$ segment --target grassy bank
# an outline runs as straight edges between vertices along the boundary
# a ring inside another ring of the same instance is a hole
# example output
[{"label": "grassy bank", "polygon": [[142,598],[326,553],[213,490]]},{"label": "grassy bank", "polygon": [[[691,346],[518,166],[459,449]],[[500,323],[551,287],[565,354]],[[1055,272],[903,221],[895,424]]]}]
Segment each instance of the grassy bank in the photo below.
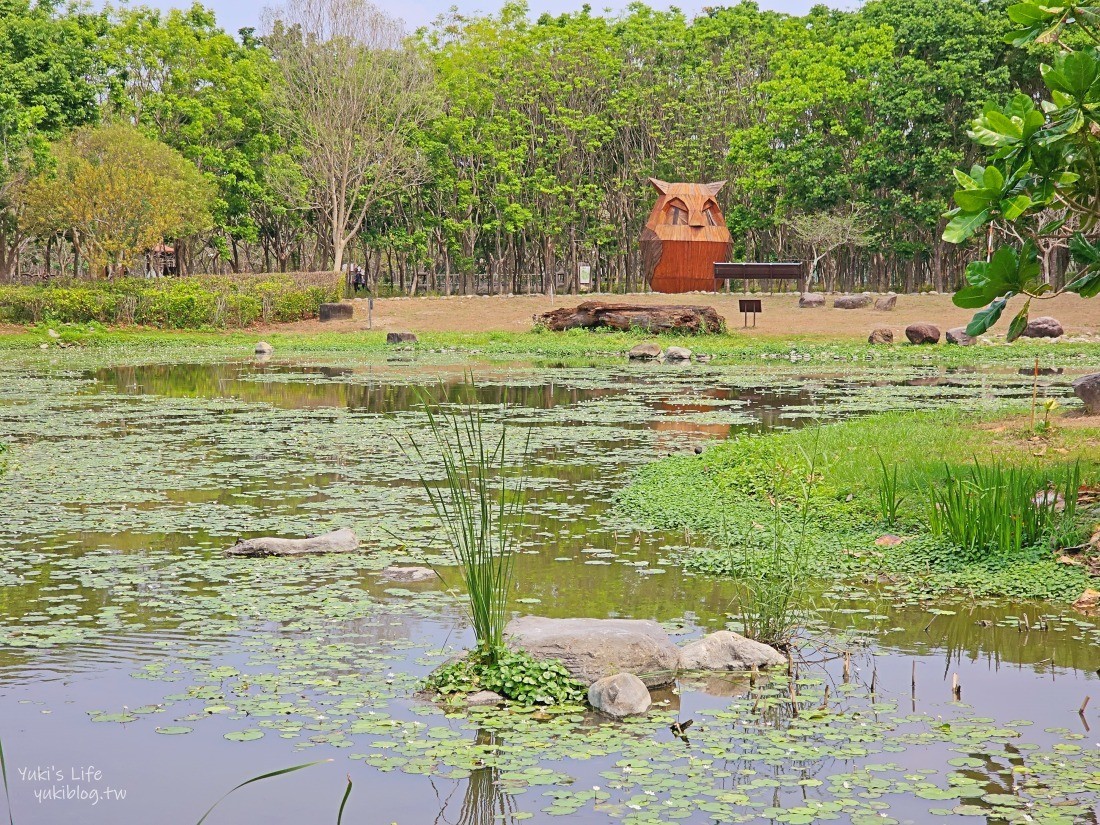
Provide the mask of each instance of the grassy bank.
[{"label": "grassy bank", "polygon": [[316,317],[320,303],[339,300],[342,293],[342,282],[333,273],[283,273],[277,274],[146,279],[128,278],[99,281],[53,281],[40,285],[0,285],[0,322],[23,324],[135,324],[167,329],[240,328],[260,322],[288,322]]},{"label": "grassy bank", "polygon": [[[854,364],[967,366],[993,363],[1028,368],[1038,358],[1041,366],[1081,371],[1100,370],[1100,343],[1039,343],[1022,340],[1010,345],[921,347],[904,344],[887,347],[795,337],[784,339],[753,338],[736,333],[704,336],[650,336],[640,332],[597,332],[577,330],[563,333],[541,331],[464,333],[458,332],[423,333],[411,350],[421,352],[454,352],[492,357],[569,358],[620,357],[641,341],[658,341],[664,348],[675,344],[726,362],[758,361],[762,364],[823,370],[835,365]],[[106,328],[98,324],[42,324],[0,336],[0,350],[27,350],[60,343],[87,347],[134,348],[175,352],[202,349],[235,350],[246,356],[260,338],[272,344],[278,353],[383,352],[394,348],[386,344],[384,331],[330,332],[290,332],[272,328],[226,331],[158,330],[136,327]],[[52,327],[61,337],[56,339],[48,333]]]},{"label": "grassy bank", "polygon": [[[931,413],[893,413],[790,431],[736,437],[697,456],[667,458],[647,467],[620,496],[620,506],[633,517],[662,528],[685,529],[705,534],[711,548],[693,552],[684,561],[688,568],[717,575],[747,575],[753,557],[769,545],[777,516],[787,537],[798,531],[798,499],[808,490],[810,508],[805,557],[807,575],[879,581],[921,594],[957,590],[974,594],[1070,601],[1099,582],[1081,566],[1059,563],[1057,549],[1078,542],[1099,516],[1083,507],[1076,528],[1012,553],[966,551],[929,527],[930,489],[943,489],[948,468],[958,476],[978,456],[985,464],[998,460],[1008,467],[1028,467],[1053,475],[1079,461],[1083,480],[1094,483],[1100,473],[1100,424],[1067,418],[1041,435],[1035,435],[1025,414],[1001,421],[939,411]],[[897,521],[888,525],[879,499],[884,475],[880,455],[890,478],[896,478]],[[894,547],[875,545],[883,534],[895,534],[905,539]],[[811,484],[808,476],[811,460],[815,469]]]}]

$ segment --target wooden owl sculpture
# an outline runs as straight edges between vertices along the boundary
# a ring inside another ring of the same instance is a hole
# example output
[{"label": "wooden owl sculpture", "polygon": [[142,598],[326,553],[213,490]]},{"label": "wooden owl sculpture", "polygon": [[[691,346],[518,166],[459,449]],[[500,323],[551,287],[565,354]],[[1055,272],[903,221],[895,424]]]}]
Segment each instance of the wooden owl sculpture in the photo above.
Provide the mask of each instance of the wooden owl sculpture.
[{"label": "wooden owl sculpture", "polygon": [[642,232],[641,245],[643,272],[651,288],[656,292],[677,293],[692,291],[713,291],[717,287],[712,268],[715,262],[728,260],[732,239],[715,197],[726,181],[705,184],[669,183],[651,178],[650,181],[659,192],[659,197]]}]

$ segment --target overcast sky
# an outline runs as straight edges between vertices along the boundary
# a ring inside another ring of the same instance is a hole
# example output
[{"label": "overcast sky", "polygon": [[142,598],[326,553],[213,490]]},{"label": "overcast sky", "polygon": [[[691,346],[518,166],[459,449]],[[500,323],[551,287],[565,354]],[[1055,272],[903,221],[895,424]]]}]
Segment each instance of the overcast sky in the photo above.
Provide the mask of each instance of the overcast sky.
[{"label": "overcast sky", "polygon": [[[502,4],[502,0],[465,0],[457,3],[453,0],[374,0],[378,5],[389,14],[404,20],[410,31],[429,23],[438,15],[456,4],[462,12],[496,12]],[[203,5],[214,9],[221,26],[232,34],[243,27],[259,27],[261,10],[268,5],[279,5],[268,0],[253,2],[242,0],[203,0]],[[529,0],[533,18],[544,12],[556,14],[579,9],[583,4],[583,0]],[[815,3],[811,0],[759,0],[759,7],[804,15]],[[674,4],[690,15],[696,14],[705,5],[719,5],[712,0],[687,0],[683,2],[671,3],[654,0],[649,4],[660,9]],[[144,4],[166,9],[174,7],[188,8],[191,0],[144,0]],[[629,0],[618,0],[603,5],[597,0],[589,2],[594,10],[602,9],[606,5],[614,11],[626,6]],[[838,7],[848,7],[855,4],[841,0],[832,0],[826,4]]]}]

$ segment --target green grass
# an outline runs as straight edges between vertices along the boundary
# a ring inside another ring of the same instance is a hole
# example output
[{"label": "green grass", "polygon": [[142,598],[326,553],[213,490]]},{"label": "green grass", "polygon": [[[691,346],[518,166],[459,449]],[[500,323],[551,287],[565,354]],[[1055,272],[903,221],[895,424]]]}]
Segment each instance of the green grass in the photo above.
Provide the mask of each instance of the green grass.
[{"label": "green grass", "polygon": [[[912,592],[932,594],[954,589],[973,594],[1072,601],[1086,587],[1099,584],[1078,567],[1058,564],[1050,547],[1033,542],[1010,552],[974,557],[944,535],[937,536],[927,527],[930,486],[944,483],[945,465],[954,473],[965,472],[973,456],[1000,460],[1006,468],[1023,467],[1039,476],[1080,461],[1081,479],[1091,481],[1100,476],[1100,429],[1056,428],[1041,442],[1029,442],[1025,415],[1000,428],[974,415],[941,411],[926,413],[890,413],[798,430],[738,436],[697,456],[668,458],[645,468],[619,497],[620,506],[631,516],[660,527],[698,532],[706,536],[711,547],[693,552],[684,559],[686,567],[711,574],[745,577],[753,573],[746,548],[761,547],[772,510],[768,497],[783,474],[805,479],[810,471],[805,456],[814,444],[819,452],[814,481],[810,488],[810,517],[806,532],[806,566],[811,575],[824,578],[885,577]],[[896,483],[895,498],[900,499],[893,530],[907,539],[896,547],[878,547],[874,542],[886,530],[879,498],[884,470]],[[791,504],[798,502],[797,484],[780,493]]]},{"label": "green grass", "polygon": [[[855,342],[832,342],[796,336],[772,339],[748,337],[736,331],[708,336],[651,336],[636,332],[592,331],[579,330],[557,333],[540,332],[421,333],[411,352],[453,352],[489,357],[519,357],[549,359],[581,359],[623,355],[640,341],[656,341],[664,347],[678,345],[728,361],[759,360],[762,365],[793,369],[829,369],[868,365],[940,366],[994,364],[1030,367],[1039,356],[1041,366],[1092,369],[1100,362],[1100,344],[1080,343],[1052,345],[1018,341],[1012,345],[963,347],[919,347],[903,344],[887,348]],[[290,353],[379,353],[395,349],[386,344],[384,331],[294,333],[267,331],[162,330],[134,327],[108,329],[97,323],[61,325],[45,323],[0,337],[0,351],[32,351],[44,344],[52,350],[59,343],[47,334],[51,327],[61,335],[60,342],[83,347],[164,352],[166,356],[193,351],[234,351],[247,356],[261,337],[276,348],[276,357]]]}]

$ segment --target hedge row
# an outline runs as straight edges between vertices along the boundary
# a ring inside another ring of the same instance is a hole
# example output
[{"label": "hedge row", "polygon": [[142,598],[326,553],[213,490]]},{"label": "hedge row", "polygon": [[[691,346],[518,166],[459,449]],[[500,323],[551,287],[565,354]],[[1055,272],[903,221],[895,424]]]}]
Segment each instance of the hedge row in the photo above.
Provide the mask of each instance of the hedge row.
[{"label": "hedge row", "polygon": [[281,273],[243,276],[192,276],[181,278],[146,279],[132,278],[103,281],[77,281],[51,282],[41,285],[0,285],[0,321],[19,324],[96,322],[115,325],[139,325],[178,329],[243,327],[259,322],[286,322],[316,317],[321,303],[341,300],[343,289],[343,278],[332,273]]}]

